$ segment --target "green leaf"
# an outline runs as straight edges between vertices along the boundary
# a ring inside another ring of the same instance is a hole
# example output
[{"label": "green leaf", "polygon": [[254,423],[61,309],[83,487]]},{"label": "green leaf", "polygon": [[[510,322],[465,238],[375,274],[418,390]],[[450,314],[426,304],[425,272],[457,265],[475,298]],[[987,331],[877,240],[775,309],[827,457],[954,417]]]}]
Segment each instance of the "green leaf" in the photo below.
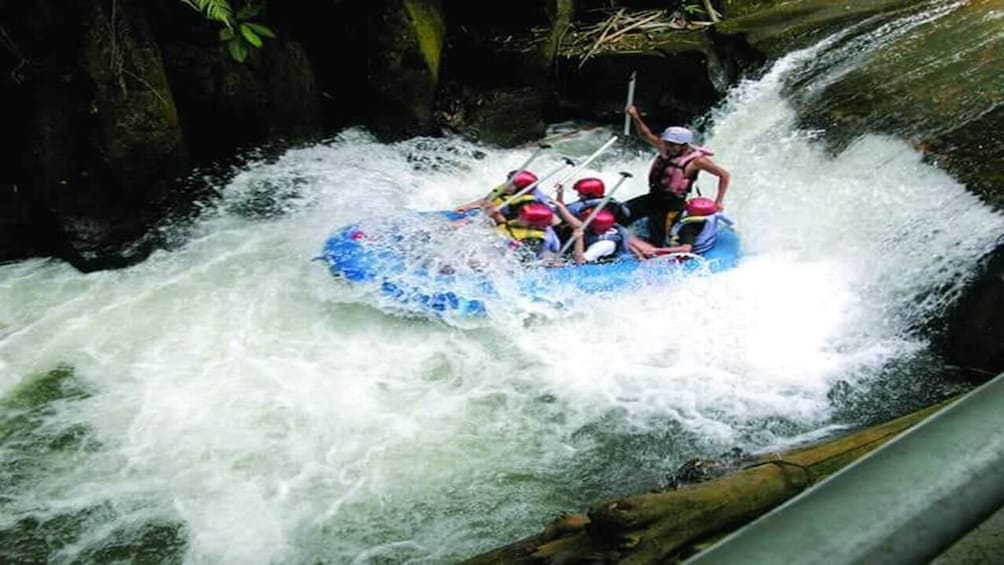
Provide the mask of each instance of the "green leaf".
[{"label": "green leaf", "polygon": [[240,63],[244,62],[248,54],[248,50],[244,43],[237,38],[235,38],[226,44],[229,53],[232,59]]},{"label": "green leaf", "polygon": [[211,20],[218,21],[230,26],[233,12],[228,0],[181,0],[185,3],[204,14],[205,17]]},{"label": "green leaf", "polygon": [[239,25],[239,29],[242,35],[248,43],[255,47],[260,48],[263,43],[260,37],[246,24],[243,23]]},{"label": "green leaf", "polygon": [[257,35],[268,38],[273,39],[277,38],[276,34],[268,27],[264,25],[249,22],[245,24],[252,29]]},{"label": "green leaf", "polygon": [[239,9],[236,15],[236,19],[240,21],[244,21],[258,16],[262,9],[261,4],[251,3],[243,6]]},{"label": "green leaf", "polygon": [[225,28],[220,29],[219,36],[220,40],[224,42],[230,41],[235,37],[233,29],[227,27],[223,27]]}]

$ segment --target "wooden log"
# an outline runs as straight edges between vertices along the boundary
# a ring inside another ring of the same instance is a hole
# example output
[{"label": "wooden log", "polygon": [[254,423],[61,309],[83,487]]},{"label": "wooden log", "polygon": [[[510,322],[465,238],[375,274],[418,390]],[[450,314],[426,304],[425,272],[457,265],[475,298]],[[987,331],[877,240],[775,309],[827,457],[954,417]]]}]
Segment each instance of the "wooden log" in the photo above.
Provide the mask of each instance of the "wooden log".
[{"label": "wooden log", "polygon": [[946,405],[951,400],[821,444],[794,449],[779,455],[765,455],[752,459],[740,470],[716,479],[672,490],[621,497],[599,502],[590,509],[587,515],[564,515],[547,527],[542,533],[466,561],[469,565],[521,563],[607,563],[640,564],[672,561],[693,546],[745,524],[882,445]]}]

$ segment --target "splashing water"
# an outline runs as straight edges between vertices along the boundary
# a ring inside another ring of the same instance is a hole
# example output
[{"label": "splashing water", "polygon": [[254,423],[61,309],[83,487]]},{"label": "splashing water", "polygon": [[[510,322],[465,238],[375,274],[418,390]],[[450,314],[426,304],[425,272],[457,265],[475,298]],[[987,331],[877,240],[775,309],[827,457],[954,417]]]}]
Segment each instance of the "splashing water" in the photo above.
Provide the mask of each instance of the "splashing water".
[{"label": "splashing water", "polygon": [[[837,156],[828,155],[810,132],[796,130],[794,113],[779,95],[786,76],[818,55],[819,47],[785,57],[762,79],[741,84],[713,117],[706,141],[735,179],[725,204],[740,226],[746,256],[737,269],[604,296],[578,296],[569,311],[518,301],[477,324],[398,317],[370,291],[332,280],[315,258],[326,236],[338,226],[420,210],[446,209],[481,195],[524,159],[527,151],[479,147],[458,140],[418,139],[386,146],[357,131],[244,168],[221,192],[221,197],[187,233],[183,244],[130,269],[83,275],[58,262],[35,260],[0,267],[0,436],[5,469],[0,472],[0,544],[7,558],[58,562],[152,558],[193,563],[452,562],[536,531],[561,510],[579,510],[596,498],[655,487],[685,459],[733,448],[770,449],[845,422],[834,420],[833,386],[883,382],[889,366],[925,355],[929,348],[918,328],[952,302],[1004,228],[1004,220],[902,142],[878,136],[863,137]],[[644,191],[648,154],[609,155],[593,171],[612,184],[621,169],[635,174],[618,195],[624,199]],[[560,161],[551,155],[533,166],[545,171]],[[591,148],[609,135],[597,130]]]}]

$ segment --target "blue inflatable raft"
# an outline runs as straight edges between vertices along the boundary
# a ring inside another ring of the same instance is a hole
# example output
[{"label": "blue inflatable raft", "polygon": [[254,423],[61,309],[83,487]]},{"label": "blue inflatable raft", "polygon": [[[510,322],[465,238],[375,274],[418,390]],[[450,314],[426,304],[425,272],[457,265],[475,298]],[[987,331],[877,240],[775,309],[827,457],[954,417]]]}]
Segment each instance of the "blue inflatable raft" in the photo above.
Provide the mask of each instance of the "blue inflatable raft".
[{"label": "blue inflatable raft", "polygon": [[[500,295],[498,282],[491,275],[467,272],[458,274],[423,266],[420,257],[408,243],[416,238],[414,233],[404,233],[391,221],[375,226],[356,224],[345,226],[329,237],[319,258],[327,263],[331,274],[352,283],[370,285],[406,311],[435,315],[485,316],[491,305]],[[520,294],[533,300],[550,301],[554,296],[577,292],[590,294],[616,291],[700,270],[718,272],[734,267],[740,257],[740,241],[735,231],[722,222],[715,247],[701,258],[691,259],[660,258],[643,261],[629,258],[608,262],[556,267],[527,267],[510,276]],[[456,220],[464,217],[452,212],[427,212],[420,215],[423,220]]]}]

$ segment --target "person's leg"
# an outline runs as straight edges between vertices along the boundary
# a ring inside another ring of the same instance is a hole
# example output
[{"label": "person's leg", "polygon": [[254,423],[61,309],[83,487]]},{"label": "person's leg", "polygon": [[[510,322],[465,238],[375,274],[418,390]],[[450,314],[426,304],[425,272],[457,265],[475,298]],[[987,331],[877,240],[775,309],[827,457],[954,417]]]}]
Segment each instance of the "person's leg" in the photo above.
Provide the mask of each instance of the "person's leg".
[{"label": "person's leg", "polygon": [[673,226],[680,218],[684,208],[684,201],[682,200],[656,200],[652,207],[652,211],[650,217],[649,241],[659,248],[668,245],[667,238]]},{"label": "person's leg", "polygon": [[667,224],[668,219],[667,214],[671,212],[664,203],[658,203],[652,207],[649,216],[649,242],[658,247],[666,246]]},{"label": "person's leg", "polygon": [[586,262],[594,262],[604,257],[612,255],[616,250],[616,242],[608,240],[603,240],[594,243],[585,251],[584,258]]},{"label": "person's leg", "polygon": [[652,201],[651,194],[644,194],[635,197],[627,201],[621,206],[622,210],[622,218],[616,218],[618,223],[624,226],[628,226],[641,218],[646,217],[649,213],[649,208]]}]

